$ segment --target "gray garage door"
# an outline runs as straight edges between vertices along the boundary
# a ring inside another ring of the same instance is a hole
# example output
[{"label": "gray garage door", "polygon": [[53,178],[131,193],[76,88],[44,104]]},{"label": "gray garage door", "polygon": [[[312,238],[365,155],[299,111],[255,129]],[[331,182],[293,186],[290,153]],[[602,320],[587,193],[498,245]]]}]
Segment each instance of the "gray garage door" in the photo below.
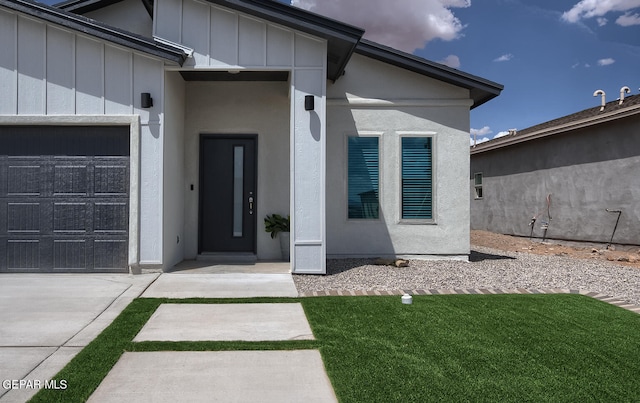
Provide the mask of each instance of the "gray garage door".
[{"label": "gray garage door", "polygon": [[126,272],[128,256],[129,183],[129,127],[27,126],[0,126],[0,272]]}]

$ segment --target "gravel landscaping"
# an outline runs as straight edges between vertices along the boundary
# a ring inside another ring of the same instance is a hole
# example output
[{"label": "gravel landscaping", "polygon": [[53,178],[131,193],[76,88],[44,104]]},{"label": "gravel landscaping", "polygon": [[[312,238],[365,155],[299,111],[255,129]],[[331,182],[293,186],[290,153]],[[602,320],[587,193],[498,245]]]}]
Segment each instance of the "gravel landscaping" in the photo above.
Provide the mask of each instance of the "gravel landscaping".
[{"label": "gravel landscaping", "polygon": [[516,253],[474,246],[469,262],[433,260],[412,260],[409,267],[376,266],[371,259],[356,259],[328,260],[327,265],[327,275],[322,276],[302,275],[294,275],[294,281],[299,293],[332,290],[398,290],[492,288],[513,289],[517,288],[536,289],[562,288],[598,292],[640,305],[640,269],[624,266],[601,260],[576,259],[562,256],[546,256],[524,253]]}]

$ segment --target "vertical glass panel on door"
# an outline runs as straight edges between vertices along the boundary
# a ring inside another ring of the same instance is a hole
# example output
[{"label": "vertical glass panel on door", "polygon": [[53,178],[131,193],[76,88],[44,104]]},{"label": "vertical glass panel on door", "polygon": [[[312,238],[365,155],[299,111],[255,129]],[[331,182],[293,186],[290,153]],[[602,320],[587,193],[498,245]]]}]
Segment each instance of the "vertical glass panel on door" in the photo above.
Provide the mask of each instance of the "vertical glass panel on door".
[{"label": "vertical glass panel on door", "polygon": [[244,183],[244,146],[234,146],[233,152],[234,154],[233,161],[233,237],[243,237],[243,203],[244,197],[243,193]]}]

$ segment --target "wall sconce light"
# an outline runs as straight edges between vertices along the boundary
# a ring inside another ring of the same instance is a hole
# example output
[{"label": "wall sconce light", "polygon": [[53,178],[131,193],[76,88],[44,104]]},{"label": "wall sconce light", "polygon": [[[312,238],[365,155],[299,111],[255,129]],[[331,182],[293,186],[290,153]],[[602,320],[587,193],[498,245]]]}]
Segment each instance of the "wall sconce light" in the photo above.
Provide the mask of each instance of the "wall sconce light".
[{"label": "wall sconce light", "polygon": [[314,96],[312,95],[306,95],[305,98],[305,109],[306,111],[310,111],[314,110]]},{"label": "wall sconce light", "polygon": [[151,97],[150,93],[141,93],[141,107],[144,108],[149,108],[153,107],[153,100]]}]

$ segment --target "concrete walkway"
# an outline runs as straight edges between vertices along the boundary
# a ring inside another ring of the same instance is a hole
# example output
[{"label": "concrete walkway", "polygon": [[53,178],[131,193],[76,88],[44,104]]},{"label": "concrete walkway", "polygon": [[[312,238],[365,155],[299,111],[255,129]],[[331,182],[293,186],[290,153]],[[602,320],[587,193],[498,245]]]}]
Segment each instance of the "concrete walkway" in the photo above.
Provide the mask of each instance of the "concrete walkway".
[{"label": "concrete walkway", "polygon": [[[180,263],[171,273],[138,275],[36,274],[0,274],[0,323],[12,325],[0,327],[0,380],[30,381],[31,385],[17,387],[0,385],[0,403],[25,402],[37,392],[36,382],[43,384],[58,372],[85,346],[110,324],[131,301],[137,297],[198,298],[298,297],[287,263],[260,263],[248,266],[222,265],[193,261]],[[337,402],[318,351],[313,350],[283,351],[178,352],[151,352],[125,353],[90,398],[90,402],[165,402],[188,401]],[[134,341],[184,341],[199,340],[222,341],[226,340],[267,341],[313,339],[313,335],[300,304],[296,303],[245,304],[162,304],[136,337]]]},{"label": "concrete walkway", "polygon": [[[284,351],[173,351],[125,353],[90,398],[89,402],[174,402],[178,401],[201,402],[337,402],[318,350]],[[302,340],[314,338],[301,305],[297,303],[249,303],[245,304],[161,304],[133,341],[263,341]],[[247,266],[214,265],[198,262],[184,262],[171,273],[163,274],[143,293],[141,297],[192,298],[294,297],[298,295],[287,264],[271,263]]]}]

